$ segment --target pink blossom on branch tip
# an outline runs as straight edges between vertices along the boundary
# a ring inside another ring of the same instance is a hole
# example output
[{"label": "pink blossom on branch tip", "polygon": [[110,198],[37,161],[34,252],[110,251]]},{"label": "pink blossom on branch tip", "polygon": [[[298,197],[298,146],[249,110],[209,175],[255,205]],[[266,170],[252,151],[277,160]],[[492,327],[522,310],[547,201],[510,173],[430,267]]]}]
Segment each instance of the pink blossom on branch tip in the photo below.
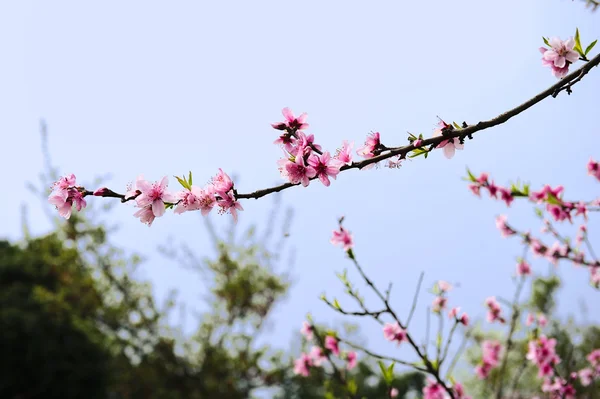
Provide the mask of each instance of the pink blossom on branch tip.
[{"label": "pink blossom on branch tip", "polygon": [[325,338],[325,342],[324,347],[333,353],[334,355],[339,356],[340,352],[339,347],[339,342],[337,338],[333,336],[329,335],[328,334]]},{"label": "pink blossom on branch tip", "polygon": [[308,340],[312,340],[314,331],[312,326],[306,321],[304,321],[302,325],[302,327],[300,331],[303,336]]},{"label": "pink blossom on branch tip", "polygon": [[352,351],[348,352],[347,351],[346,358],[347,364],[347,368],[348,370],[352,370],[357,364],[357,356],[356,352]]},{"label": "pink blossom on branch tip", "polygon": [[271,124],[274,129],[281,130],[285,130],[287,129],[299,131],[307,128],[310,126],[305,122],[307,117],[307,113],[303,113],[297,117],[293,113],[290,108],[286,107],[287,108],[283,108],[282,113],[285,120],[281,122]]},{"label": "pink blossom on branch tip", "polygon": [[579,59],[579,54],[574,50],[575,42],[573,38],[570,38],[564,41],[560,40],[558,37],[554,37],[549,40],[550,49],[543,47],[539,48],[542,55],[542,65],[551,67],[553,74],[558,78],[562,78],[568,73],[569,65],[575,62]]},{"label": "pink blossom on branch tip", "polygon": [[331,244],[336,245],[342,245],[345,252],[353,248],[354,244],[352,234],[347,230],[340,226],[338,230],[334,230],[332,237],[330,240]]}]

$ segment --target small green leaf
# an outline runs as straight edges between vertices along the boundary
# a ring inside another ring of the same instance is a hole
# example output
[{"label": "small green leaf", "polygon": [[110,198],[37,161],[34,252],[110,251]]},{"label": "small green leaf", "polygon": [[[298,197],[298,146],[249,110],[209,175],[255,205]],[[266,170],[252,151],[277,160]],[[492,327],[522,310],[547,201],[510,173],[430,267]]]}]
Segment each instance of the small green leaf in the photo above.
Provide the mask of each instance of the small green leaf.
[{"label": "small green leaf", "polygon": [[543,37],[543,40],[545,44],[549,47],[551,47],[547,38]]},{"label": "small green leaf", "polygon": [[582,49],[580,40],[580,36],[578,28],[576,29],[575,42],[575,48],[574,48],[579,54],[583,56],[585,55]]},{"label": "small green leaf", "polygon": [[333,305],[336,309],[341,310],[341,307],[337,299],[335,299],[334,298]]},{"label": "small green leaf", "polygon": [[588,46],[585,50],[584,56],[585,55],[587,55],[594,47],[598,41],[599,40],[596,40],[594,41],[589,45]]},{"label": "small green leaf", "polygon": [[190,187],[192,184],[192,173],[193,172],[189,171],[189,175],[188,180]]},{"label": "small green leaf", "polygon": [[460,125],[459,125],[455,122],[453,122],[453,126],[457,129],[459,130],[461,129]]},{"label": "small green leaf", "polygon": [[387,370],[390,375],[393,375],[393,371],[395,364],[395,362],[392,362],[388,367],[388,369]]},{"label": "small green leaf", "polygon": [[181,185],[185,188],[189,190],[191,188],[187,182],[183,179],[177,176],[174,176]]},{"label": "small green leaf", "polygon": [[473,175],[469,168],[467,168],[468,178],[469,176],[469,181],[474,182],[476,181],[476,177]]},{"label": "small green leaf", "polygon": [[350,394],[355,395],[357,391],[358,387],[355,381],[355,380],[352,379],[347,382],[347,388]]},{"label": "small green leaf", "polygon": [[390,368],[386,368],[382,361],[379,361],[378,363],[380,367],[382,374],[384,380],[388,386],[392,383],[393,379],[393,365],[390,370]]},{"label": "small green leaf", "polygon": [[414,158],[421,155],[425,155],[425,159],[426,158],[429,151],[427,149],[423,148],[417,148],[413,150],[411,155],[409,155],[409,158]]}]

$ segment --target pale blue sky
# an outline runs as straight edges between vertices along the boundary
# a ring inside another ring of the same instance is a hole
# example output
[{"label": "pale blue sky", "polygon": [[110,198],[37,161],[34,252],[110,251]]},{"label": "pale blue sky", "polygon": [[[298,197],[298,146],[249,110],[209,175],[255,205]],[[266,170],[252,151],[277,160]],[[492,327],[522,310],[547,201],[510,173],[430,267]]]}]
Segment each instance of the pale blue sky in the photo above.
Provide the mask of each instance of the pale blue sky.
[{"label": "pale blue sky", "polygon": [[[272,142],[278,134],[268,125],[281,119],[280,110],[287,105],[297,112],[307,112],[316,141],[332,152],[346,138],[360,145],[369,131],[379,131],[385,145],[405,144],[407,131],[431,134],[437,115],[445,119],[474,123],[494,116],[522,102],[555,82],[549,70],[540,65],[541,35],[567,37],[579,27],[586,43],[600,36],[599,15],[587,11],[581,3],[564,0],[427,2],[281,1],[246,2],[144,1],[87,2],[0,1],[0,47],[4,59],[0,67],[0,167],[5,194],[0,199],[0,237],[20,238],[19,203],[28,203],[33,232],[44,233],[49,227],[38,201],[25,189],[25,180],[34,181],[42,166],[39,149],[38,118],[45,118],[49,125],[51,154],[63,173],[73,172],[84,184],[99,174],[112,174],[109,186],[119,190],[141,173],[151,180],[192,170],[197,182],[207,181],[219,167],[239,177],[237,188],[244,193],[280,182],[276,162],[282,152]],[[425,286],[440,278],[462,285],[451,294],[451,305],[460,305],[475,317],[484,315],[482,302],[489,295],[512,297],[511,277],[520,246],[516,240],[501,239],[494,225],[494,215],[507,212],[500,203],[474,198],[461,180],[466,167],[491,173],[500,185],[519,177],[535,184],[565,184],[567,197],[597,197],[597,184],[584,174],[589,156],[600,157],[597,116],[600,93],[600,71],[593,70],[571,95],[548,100],[501,126],[478,134],[450,162],[440,154],[406,163],[402,169],[344,172],[328,189],[315,182],[308,188],[293,188],[282,193],[283,203],[296,211],[290,242],[296,249],[295,283],[286,302],[275,311],[269,340],[284,348],[308,311],[320,322],[342,321],[317,299],[324,291],[350,306],[334,273],[351,266],[328,240],[339,216],[346,215],[346,227],[355,233],[356,253],[370,276],[381,286],[394,281],[393,304],[406,315],[420,271],[425,271]],[[155,249],[170,236],[194,246],[200,255],[210,254],[210,243],[199,214],[167,215],[148,228],[133,217],[132,206],[119,206],[110,216],[122,226],[113,241],[148,256],[139,276],[151,280],[160,299],[173,287],[191,308],[202,309],[201,294],[207,289],[199,277],[162,258]],[[597,301],[598,295],[587,285],[588,274],[563,264],[558,271],[566,283],[559,305],[562,314],[577,313],[579,300]],[[271,199],[244,201],[239,224],[262,223],[272,204]],[[540,229],[529,206],[515,205],[507,214],[523,228]],[[375,322],[360,323],[372,348],[390,350]],[[423,335],[425,306],[433,299],[424,293],[413,326],[416,337]],[[538,273],[547,270],[544,263],[535,263]],[[591,224],[591,235],[596,234],[598,223]],[[211,215],[222,225],[225,217]]]}]

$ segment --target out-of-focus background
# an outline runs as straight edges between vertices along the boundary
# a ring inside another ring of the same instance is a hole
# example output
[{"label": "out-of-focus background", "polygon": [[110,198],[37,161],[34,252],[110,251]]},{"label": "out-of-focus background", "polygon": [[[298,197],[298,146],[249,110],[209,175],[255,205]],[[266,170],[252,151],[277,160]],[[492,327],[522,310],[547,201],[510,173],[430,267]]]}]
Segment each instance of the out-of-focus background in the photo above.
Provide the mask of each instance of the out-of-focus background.
[{"label": "out-of-focus background", "polygon": [[[73,172],[85,187],[107,186],[120,192],[141,173],[149,180],[171,177],[192,171],[196,182],[208,181],[219,167],[236,178],[237,191],[246,192],[280,183],[276,162],[282,156],[269,123],[280,121],[282,107],[308,113],[309,131],[324,148],[334,152],[345,138],[361,145],[369,131],[380,131],[384,145],[404,145],[408,131],[430,136],[438,119],[472,123],[495,116],[531,97],[557,81],[540,61],[541,36],[571,37],[578,27],[586,43],[600,37],[599,16],[581,2],[540,0],[526,1],[437,3],[427,2],[209,2],[107,1],[96,4],[71,1],[0,2],[0,167],[3,189],[0,197],[1,279],[4,366],[40,364],[20,381],[4,371],[0,387],[15,397],[92,397],[91,388],[101,397],[249,397],[310,397],[309,386],[291,374],[291,360],[301,352],[298,330],[309,312],[317,323],[340,329],[343,323],[352,322],[353,336],[378,352],[391,350],[376,322],[339,317],[318,298],[323,293],[350,306],[336,274],[351,266],[340,249],[328,243],[339,216],[346,215],[345,226],[354,233],[357,257],[377,285],[393,284],[393,306],[406,315],[421,271],[426,289],[440,278],[456,285],[450,300],[477,319],[484,315],[483,301],[489,295],[512,298],[514,264],[522,249],[517,240],[500,239],[493,217],[504,212],[523,229],[538,229],[539,223],[530,206],[516,203],[508,210],[499,202],[474,198],[462,180],[466,169],[489,172],[499,185],[522,179],[536,186],[564,184],[569,198],[595,198],[599,193],[585,175],[585,162],[597,154],[600,74],[593,71],[568,95],[545,101],[503,125],[479,134],[449,161],[439,153],[405,162],[398,171],[385,168],[344,172],[328,188],[316,183],[255,201],[244,201],[238,225],[233,229],[229,216],[167,213],[149,228],[132,216],[136,209],[112,199],[89,198],[90,208],[65,223],[44,200],[54,177]],[[568,267],[551,270],[562,279],[555,311],[556,318],[573,318],[579,324],[599,324],[599,314],[585,311],[598,297],[588,283],[589,275]],[[433,297],[424,288],[411,330],[415,336],[425,335],[426,306]],[[548,273],[547,262],[537,261],[533,269],[542,276]],[[406,392],[423,382],[408,374]],[[400,347],[396,356],[411,359],[410,348]],[[364,379],[377,368],[364,363]],[[73,388],[52,388],[59,379]],[[14,396],[14,386],[27,387]],[[589,222],[592,236],[598,223]]]}]

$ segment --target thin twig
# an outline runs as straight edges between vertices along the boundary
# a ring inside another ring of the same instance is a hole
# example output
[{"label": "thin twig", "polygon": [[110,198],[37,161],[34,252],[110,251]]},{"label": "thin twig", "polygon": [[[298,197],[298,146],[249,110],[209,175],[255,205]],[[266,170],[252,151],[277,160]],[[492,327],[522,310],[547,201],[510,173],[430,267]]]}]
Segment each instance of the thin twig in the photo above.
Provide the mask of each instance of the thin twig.
[{"label": "thin twig", "polygon": [[417,285],[413,299],[411,309],[408,316],[406,323],[406,327],[407,329],[411,321],[415,311],[418,299],[418,295],[419,295],[424,276],[424,272],[421,272]]}]

